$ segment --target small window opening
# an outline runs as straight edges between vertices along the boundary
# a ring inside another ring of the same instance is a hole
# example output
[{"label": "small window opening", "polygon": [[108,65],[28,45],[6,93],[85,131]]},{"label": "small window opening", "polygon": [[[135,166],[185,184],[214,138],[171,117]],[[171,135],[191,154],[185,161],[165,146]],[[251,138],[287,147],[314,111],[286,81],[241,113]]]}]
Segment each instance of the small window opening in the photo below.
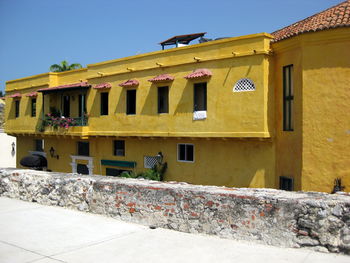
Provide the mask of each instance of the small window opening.
[{"label": "small window opening", "polygon": [[20,113],[20,102],[21,101],[17,100],[15,102],[15,118],[18,118]]},{"label": "small window opening", "polygon": [[158,87],[158,113],[167,113],[169,112],[168,105],[168,94],[169,90],[168,86],[164,86],[166,87]]},{"label": "small window opening", "polygon": [[36,98],[32,98],[31,101],[31,115],[32,117],[36,117]]},{"label": "small window opening", "polygon": [[89,142],[77,142],[78,154],[78,155],[83,156],[89,156]]},{"label": "small window opening", "polygon": [[123,140],[115,140],[114,143],[114,155],[117,156],[125,156],[125,141]]},{"label": "small window opening", "polygon": [[207,83],[198,83],[194,84],[194,111],[206,111],[207,109]]},{"label": "small window opening", "polygon": [[283,190],[289,191],[293,191],[293,178],[282,176],[280,178],[280,189]]},{"label": "small window opening", "polygon": [[126,110],[126,114],[131,115],[135,115],[136,113],[136,90],[127,90],[126,105],[127,109]]},{"label": "small window opening", "polygon": [[192,144],[178,144],[178,161],[185,162],[194,162],[194,145]]},{"label": "small window opening", "polygon": [[108,115],[108,92],[103,92],[100,94],[101,98],[101,114],[99,115]]}]

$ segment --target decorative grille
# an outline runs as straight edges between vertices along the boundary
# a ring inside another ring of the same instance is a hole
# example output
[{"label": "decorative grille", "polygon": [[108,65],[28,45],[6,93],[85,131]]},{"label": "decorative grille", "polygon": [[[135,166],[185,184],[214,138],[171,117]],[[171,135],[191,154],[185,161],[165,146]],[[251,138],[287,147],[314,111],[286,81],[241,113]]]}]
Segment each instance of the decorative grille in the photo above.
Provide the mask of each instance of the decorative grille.
[{"label": "decorative grille", "polygon": [[155,156],[144,156],[144,167],[147,168],[152,168],[157,164],[161,161],[160,160],[159,157]]},{"label": "decorative grille", "polygon": [[234,90],[232,91],[237,92],[254,91],[256,89],[254,84],[252,80],[245,78],[238,80],[237,82],[234,86]]}]

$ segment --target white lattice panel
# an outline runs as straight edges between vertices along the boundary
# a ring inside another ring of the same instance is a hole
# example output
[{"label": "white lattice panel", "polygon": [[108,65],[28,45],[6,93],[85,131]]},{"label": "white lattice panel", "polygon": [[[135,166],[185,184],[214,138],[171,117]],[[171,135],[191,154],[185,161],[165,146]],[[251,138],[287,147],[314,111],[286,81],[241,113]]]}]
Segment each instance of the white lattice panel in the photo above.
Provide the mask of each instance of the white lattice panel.
[{"label": "white lattice panel", "polygon": [[238,80],[237,82],[234,86],[234,87],[233,91],[236,92],[255,91],[255,89],[256,89],[254,84],[252,80],[245,78]]},{"label": "white lattice panel", "polygon": [[144,167],[147,168],[152,168],[160,162],[159,157],[155,156],[144,156]]}]

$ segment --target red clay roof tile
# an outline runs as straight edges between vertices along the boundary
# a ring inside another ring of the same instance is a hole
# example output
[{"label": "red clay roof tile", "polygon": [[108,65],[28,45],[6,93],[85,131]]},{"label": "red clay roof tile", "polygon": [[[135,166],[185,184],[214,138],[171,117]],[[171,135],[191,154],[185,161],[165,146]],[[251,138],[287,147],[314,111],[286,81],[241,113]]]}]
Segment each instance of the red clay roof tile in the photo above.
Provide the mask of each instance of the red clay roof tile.
[{"label": "red clay roof tile", "polygon": [[51,91],[58,90],[74,88],[81,87],[90,87],[91,85],[86,82],[78,82],[80,83],[76,83],[64,85],[54,87],[44,88],[37,90],[39,92]]},{"label": "red clay roof tile", "polygon": [[212,76],[212,72],[210,70],[206,69],[198,69],[196,70],[195,70],[191,73],[185,76],[184,78],[189,79],[203,78]]},{"label": "red clay roof tile", "polygon": [[110,83],[101,83],[96,85],[92,88],[97,89],[108,89],[112,87]]},{"label": "red clay roof tile", "polygon": [[119,84],[120,87],[134,87],[139,85],[139,81],[137,80],[130,80],[132,79],[128,80],[124,82]]},{"label": "red clay roof tile", "polygon": [[26,93],[26,97],[37,97],[38,93],[36,92],[31,92],[27,94]]},{"label": "red clay roof tile", "polygon": [[312,32],[334,28],[341,27],[350,27],[350,0],[341,3],[305,19],[283,28],[272,33],[273,36],[275,37],[273,41],[275,42],[295,36],[304,33],[308,32]]},{"label": "red clay roof tile", "polygon": [[174,79],[174,77],[168,74],[162,74],[160,75],[159,75],[153,78],[148,80],[148,81],[153,82],[162,82],[173,81]]},{"label": "red clay roof tile", "polygon": [[20,98],[23,96],[19,93],[15,93],[15,94],[10,95],[7,97],[12,98]]}]

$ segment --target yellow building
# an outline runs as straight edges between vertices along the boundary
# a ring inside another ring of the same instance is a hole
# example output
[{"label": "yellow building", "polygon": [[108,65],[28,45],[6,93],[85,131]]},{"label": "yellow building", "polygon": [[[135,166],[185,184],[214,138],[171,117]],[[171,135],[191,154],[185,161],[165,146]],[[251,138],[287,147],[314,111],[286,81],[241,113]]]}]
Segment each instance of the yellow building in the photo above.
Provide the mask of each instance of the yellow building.
[{"label": "yellow building", "polygon": [[[17,137],[17,166],[22,158],[30,153],[37,153],[46,157],[50,171],[116,175],[125,170],[142,171],[151,167],[159,160],[159,152],[168,166],[164,179],[200,184],[222,185],[240,187],[262,187],[332,192],[335,179],[341,179],[346,192],[350,189],[349,119],[350,83],[350,22],[349,18],[350,2],[345,2],[271,34],[263,33],[211,41],[153,52],[89,65],[82,69],[59,73],[46,73],[6,82],[6,132]],[[195,35],[176,36],[164,43],[182,43]]]}]

